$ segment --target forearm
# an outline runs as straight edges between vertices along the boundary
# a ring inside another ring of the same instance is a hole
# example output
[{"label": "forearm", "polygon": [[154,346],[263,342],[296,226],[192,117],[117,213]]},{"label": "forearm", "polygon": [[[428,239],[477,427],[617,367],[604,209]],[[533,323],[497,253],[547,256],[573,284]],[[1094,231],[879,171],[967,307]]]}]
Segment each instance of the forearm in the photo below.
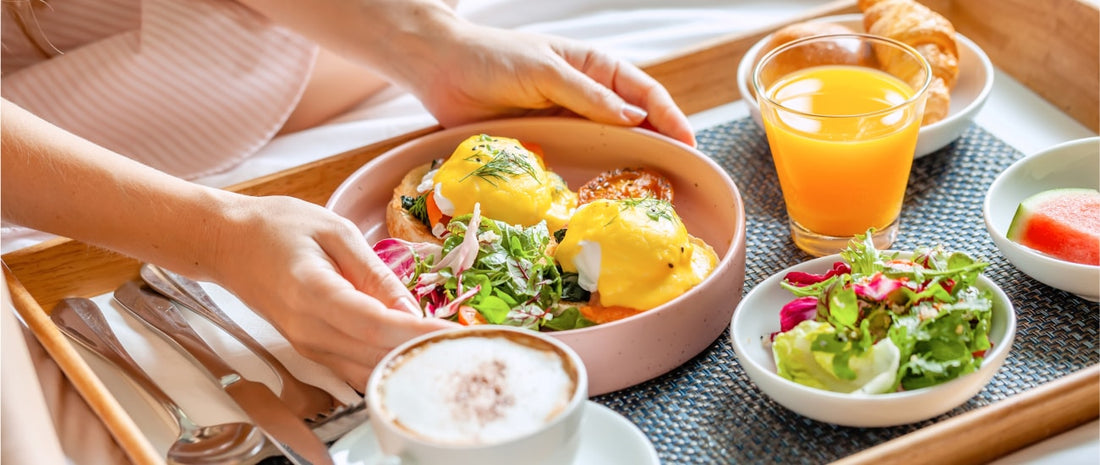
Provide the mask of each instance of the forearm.
[{"label": "forearm", "polygon": [[235,202],[233,194],[187,182],[138,163],[62,130],[3,99],[2,116],[2,165],[0,191],[3,218],[8,221],[108,248],[148,261],[154,261],[193,276],[205,276],[215,267],[213,247],[222,228],[219,219]]},{"label": "forearm", "polygon": [[443,0],[312,0],[306,5],[298,1],[276,0],[239,0],[244,4],[275,22],[293,30],[346,59],[367,66],[386,77],[390,81],[407,88],[413,88],[425,80],[425,70],[431,70],[438,57],[438,47],[451,41],[457,28],[467,23],[458,17],[451,6]]}]

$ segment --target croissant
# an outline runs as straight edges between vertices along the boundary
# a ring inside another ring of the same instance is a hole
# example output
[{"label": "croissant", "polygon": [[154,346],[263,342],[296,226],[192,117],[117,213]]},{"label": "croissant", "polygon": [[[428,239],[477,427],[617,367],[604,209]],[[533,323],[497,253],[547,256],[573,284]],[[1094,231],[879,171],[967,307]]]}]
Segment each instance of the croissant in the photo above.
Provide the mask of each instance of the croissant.
[{"label": "croissant", "polygon": [[[854,65],[872,63],[874,59],[869,48],[862,48],[854,49],[838,43],[828,42],[823,42],[784,54],[773,61],[772,72],[782,75],[807,66],[825,63],[832,64],[850,64]],[[855,33],[852,29],[841,24],[818,22],[802,22],[789,25],[776,31],[762,47],[757,56],[762,57],[768,52],[784,44],[798,39],[822,35],[834,34]]]},{"label": "croissant", "polygon": [[[958,51],[954,27],[946,18],[914,0],[859,0],[858,5],[864,15],[864,28],[870,34],[888,37],[913,46],[931,65],[933,77],[930,87],[922,124],[929,124],[943,118],[948,114],[950,103],[950,91],[955,85],[958,75]],[[902,66],[882,53],[876,53],[883,69],[890,71],[892,66]]]}]

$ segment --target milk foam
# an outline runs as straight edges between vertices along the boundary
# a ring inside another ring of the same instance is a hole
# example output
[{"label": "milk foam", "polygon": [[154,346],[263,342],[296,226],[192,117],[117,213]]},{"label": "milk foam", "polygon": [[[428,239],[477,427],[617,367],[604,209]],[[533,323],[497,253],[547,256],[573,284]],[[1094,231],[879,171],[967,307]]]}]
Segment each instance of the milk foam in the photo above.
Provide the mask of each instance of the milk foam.
[{"label": "milk foam", "polygon": [[417,347],[395,360],[384,379],[380,392],[384,415],[410,433],[432,442],[455,444],[490,444],[504,441],[535,431],[564,411],[575,391],[575,380],[564,368],[561,354],[549,347],[542,350],[513,341],[506,337],[475,336],[435,341]]}]

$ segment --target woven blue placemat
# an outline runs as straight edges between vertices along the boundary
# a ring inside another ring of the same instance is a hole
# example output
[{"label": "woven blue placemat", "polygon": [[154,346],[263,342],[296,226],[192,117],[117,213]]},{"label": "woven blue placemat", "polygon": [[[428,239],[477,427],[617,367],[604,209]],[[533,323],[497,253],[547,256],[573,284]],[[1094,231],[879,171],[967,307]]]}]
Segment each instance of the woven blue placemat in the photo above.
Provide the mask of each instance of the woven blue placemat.
[{"label": "woven blue placemat", "polygon": [[[671,372],[647,382],[593,399],[631,419],[653,442],[664,464],[761,463],[820,463],[835,460],[966,411],[994,403],[1100,361],[1097,348],[1100,307],[1038,282],[1015,269],[995,247],[984,226],[982,208],[985,192],[998,174],[1023,155],[975,125],[953,144],[914,162],[901,219],[901,233],[893,248],[905,251],[921,245],[943,244],[952,250],[962,250],[991,263],[984,273],[1004,289],[1017,309],[1018,327],[1014,346],[1003,367],[980,393],[965,404],[937,418],[919,423],[889,428],[849,428],[813,421],[783,408],[758,390],[741,367],[729,341],[728,330],[701,354]],[[714,158],[732,177],[744,198],[747,223],[746,292],[771,275],[810,258],[790,241],[783,200],[764,133],[748,117],[702,131],[697,135],[700,150]]]}]

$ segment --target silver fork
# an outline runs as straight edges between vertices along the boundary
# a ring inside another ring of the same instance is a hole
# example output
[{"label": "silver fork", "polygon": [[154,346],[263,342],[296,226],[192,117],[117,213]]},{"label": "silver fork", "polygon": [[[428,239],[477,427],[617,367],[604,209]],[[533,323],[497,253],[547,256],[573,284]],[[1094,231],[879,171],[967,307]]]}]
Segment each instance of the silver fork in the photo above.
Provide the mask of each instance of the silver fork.
[{"label": "silver fork", "polygon": [[206,318],[234,337],[271,367],[282,381],[282,387],[279,397],[297,414],[308,422],[316,424],[323,422],[326,418],[337,414],[347,406],[325,390],[304,382],[293,375],[282,362],[232,320],[209,296],[197,282],[152,264],[144,264],[140,271],[141,277],[151,288]]}]

